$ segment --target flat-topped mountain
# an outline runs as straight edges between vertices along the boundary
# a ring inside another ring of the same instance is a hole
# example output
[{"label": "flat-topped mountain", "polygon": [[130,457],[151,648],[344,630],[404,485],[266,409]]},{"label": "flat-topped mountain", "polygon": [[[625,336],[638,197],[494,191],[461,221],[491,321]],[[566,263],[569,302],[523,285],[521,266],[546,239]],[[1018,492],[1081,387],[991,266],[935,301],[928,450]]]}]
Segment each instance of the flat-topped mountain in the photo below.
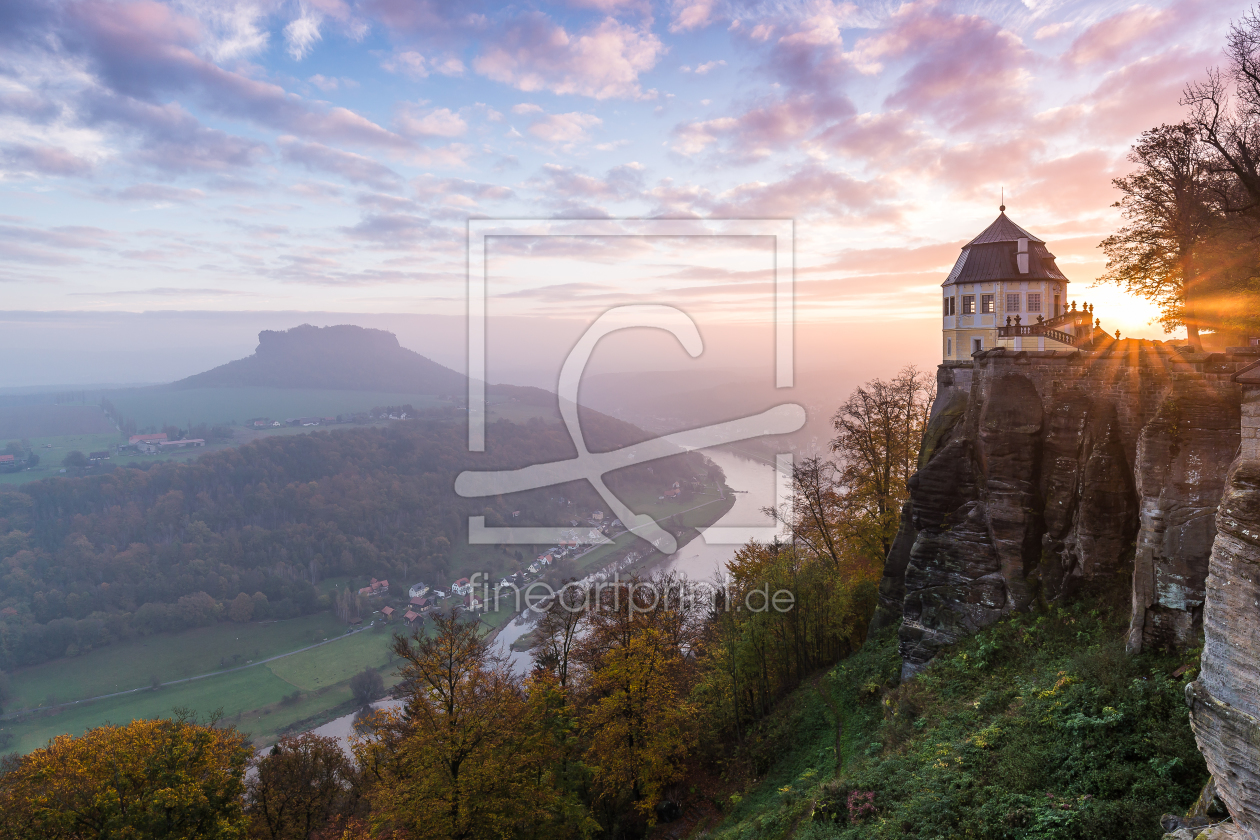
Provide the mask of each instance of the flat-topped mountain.
[{"label": "flat-topped mountain", "polygon": [[172,389],[247,387],[306,388],[406,392],[420,394],[459,394],[467,389],[465,376],[401,346],[393,333],[351,325],[320,327],[305,324],[286,331],[262,330],[255,353],[165,386]]}]

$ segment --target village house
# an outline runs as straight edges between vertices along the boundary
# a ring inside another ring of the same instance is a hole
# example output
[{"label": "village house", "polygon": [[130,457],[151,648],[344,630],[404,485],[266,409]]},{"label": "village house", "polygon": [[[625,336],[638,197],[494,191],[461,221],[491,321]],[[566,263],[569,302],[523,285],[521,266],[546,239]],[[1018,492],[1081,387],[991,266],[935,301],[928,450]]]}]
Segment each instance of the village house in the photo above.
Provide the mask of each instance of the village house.
[{"label": "village house", "polygon": [[148,440],[139,442],[136,446],[142,453],[151,454],[179,449],[205,447],[205,439],[188,439],[172,441],[163,439],[164,440]]},{"label": "village house", "polygon": [[387,606],[382,608],[381,612],[385,620],[387,621],[391,619],[395,612],[394,607]]},{"label": "village house", "polygon": [[410,598],[424,597],[429,591],[430,588],[426,583],[420,582],[410,587],[408,594]]},{"label": "village house", "polygon": [[464,596],[469,594],[472,592],[473,588],[467,577],[458,580],[452,584],[451,589],[454,594]]},{"label": "village house", "polygon": [[389,584],[387,580],[379,580],[372,578],[369,585],[358,590],[359,595],[367,597],[380,597],[388,593],[389,588]]},{"label": "village house", "polygon": [[166,441],[169,437],[164,433],[151,434],[131,435],[128,440],[128,446],[134,447],[143,442],[160,441]]},{"label": "village house", "polygon": [[422,617],[417,613],[411,610],[407,610],[403,616],[403,620],[409,625],[414,623]]}]

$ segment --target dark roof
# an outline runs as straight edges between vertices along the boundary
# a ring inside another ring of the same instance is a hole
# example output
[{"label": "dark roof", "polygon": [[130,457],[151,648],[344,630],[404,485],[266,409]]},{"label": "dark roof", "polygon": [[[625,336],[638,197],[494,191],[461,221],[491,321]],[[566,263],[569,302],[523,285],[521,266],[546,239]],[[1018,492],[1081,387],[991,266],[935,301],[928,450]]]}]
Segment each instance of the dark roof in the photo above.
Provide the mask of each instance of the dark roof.
[{"label": "dark roof", "polygon": [[[1042,279],[1067,280],[1054,262],[1054,256],[1040,238],[1034,236],[1010,220],[1003,211],[993,223],[964,247],[955,265],[942,285],[965,283],[990,282],[1000,280],[1033,280]],[[1019,238],[1027,238],[1029,242],[1029,271],[1021,274],[1018,269],[1016,256]]]},{"label": "dark roof", "polygon": [[1044,241],[1028,232],[1009,219],[1002,211],[992,224],[971,241],[968,245],[986,244],[1000,242],[1013,242],[1020,238],[1028,238],[1031,242],[1044,243]]}]

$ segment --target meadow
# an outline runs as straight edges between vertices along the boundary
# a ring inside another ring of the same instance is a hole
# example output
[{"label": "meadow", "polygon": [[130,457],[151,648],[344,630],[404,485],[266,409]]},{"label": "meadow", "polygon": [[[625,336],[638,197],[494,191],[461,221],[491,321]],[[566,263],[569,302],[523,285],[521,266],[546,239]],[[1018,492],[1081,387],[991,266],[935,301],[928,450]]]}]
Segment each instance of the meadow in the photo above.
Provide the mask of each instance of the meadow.
[{"label": "meadow", "polygon": [[[63,733],[77,734],[108,722],[121,723],[137,718],[169,715],[174,708],[191,709],[204,717],[216,711],[254,737],[259,745],[274,741],[282,731],[298,722],[318,721],[341,712],[350,700],[349,678],[367,666],[381,670],[387,686],[394,683],[389,650],[393,632],[404,629],[398,624],[373,626],[353,634],[329,612],[278,622],[226,624],[118,643],[89,654],[61,659],[15,672],[11,679],[14,697],[6,710],[46,706],[141,687],[143,691],[20,716],[0,723],[0,733],[13,739],[5,749],[26,752]],[[280,654],[284,658],[153,690],[148,688],[155,676],[164,682],[230,668]],[[310,650],[301,649],[326,638],[330,642]]]}]

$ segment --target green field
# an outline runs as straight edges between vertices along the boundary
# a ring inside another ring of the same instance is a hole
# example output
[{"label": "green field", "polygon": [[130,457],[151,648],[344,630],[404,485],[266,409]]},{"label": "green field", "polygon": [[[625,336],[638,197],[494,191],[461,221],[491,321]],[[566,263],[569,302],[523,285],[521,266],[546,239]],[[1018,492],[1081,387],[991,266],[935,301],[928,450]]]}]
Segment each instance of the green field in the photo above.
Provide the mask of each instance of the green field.
[{"label": "green field", "polygon": [[[327,638],[334,638],[344,633],[347,627],[330,613],[320,613],[290,620],[241,624],[223,623],[169,635],[160,635],[119,642],[76,657],[68,657],[17,670],[11,677],[13,696],[6,710],[25,709],[48,704],[50,695],[57,704],[150,685],[154,676],[165,682],[215,671],[302,648]],[[312,653],[335,647],[329,644]]]},{"label": "green field", "polygon": [[300,721],[318,720],[339,713],[350,699],[348,679],[366,667],[381,669],[388,685],[394,684],[389,649],[393,634],[401,625],[373,627],[345,636],[345,625],[327,613],[279,622],[221,625],[113,645],[83,656],[63,659],[16,671],[11,678],[14,694],[9,710],[61,703],[149,685],[156,674],[163,682],[217,671],[225,661],[230,667],[292,651],[329,638],[331,642],[269,662],[188,682],[23,716],[0,723],[0,731],[14,737],[10,748],[26,753],[62,733],[77,734],[108,722],[118,723],[137,718],[169,715],[174,708],[189,708],[204,716],[217,710],[261,744],[274,740],[283,729]]},{"label": "green field", "polygon": [[328,645],[299,653],[268,663],[264,666],[285,682],[304,691],[317,691],[346,681],[366,667],[383,668],[391,661],[389,649],[394,631],[403,632],[403,625],[396,621],[392,626],[381,624]]},{"label": "green field", "polygon": [[257,417],[268,417],[277,420],[307,416],[333,416],[367,411],[376,406],[411,404],[418,409],[452,405],[433,396],[402,393],[313,389],[287,389],[260,387],[212,388],[180,390],[146,388],[112,391],[105,395],[114,405],[121,417],[133,419],[140,428],[170,424],[184,427],[189,423],[243,423]]}]

